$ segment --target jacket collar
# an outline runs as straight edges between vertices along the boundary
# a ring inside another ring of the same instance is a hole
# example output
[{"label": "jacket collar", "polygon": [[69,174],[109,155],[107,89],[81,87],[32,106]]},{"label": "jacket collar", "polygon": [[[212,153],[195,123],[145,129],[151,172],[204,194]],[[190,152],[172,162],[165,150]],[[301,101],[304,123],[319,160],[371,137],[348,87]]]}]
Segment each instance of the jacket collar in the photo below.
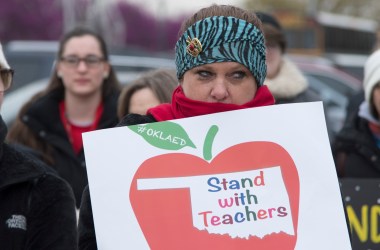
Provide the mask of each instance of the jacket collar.
[{"label": "jacket collar", "polygon": [[306,78],[293,62],[286,58],[283,58],[278,74],[272,79],[266,78],[264,84],[268,86],[275,99],[288,99],[293,98],[297,96],[303,92],[308,88],[308,83]]},{"label": "jacket collar", "polygon": [[[30,128],[38,133],[42,130],[49,133],[58,134],[64,137],[66,134],[59,115],[59,103],[64,98],[61,90],[57,89],[38,99],[31,105],[24,116],[24,119]],[[104,109],[98,125],[98,129],[101,129],[110,127],[114,127],[118,122],[116,111],[117,102],[119,93],[118,91],[112,91],[103,101]]]}]

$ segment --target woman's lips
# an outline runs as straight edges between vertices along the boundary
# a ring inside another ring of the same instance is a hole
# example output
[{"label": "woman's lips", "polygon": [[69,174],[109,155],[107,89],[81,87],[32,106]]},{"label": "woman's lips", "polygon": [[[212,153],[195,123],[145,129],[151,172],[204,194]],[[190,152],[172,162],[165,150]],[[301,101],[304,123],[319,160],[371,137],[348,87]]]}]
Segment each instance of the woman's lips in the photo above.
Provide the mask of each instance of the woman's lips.
[{"label": "woman's lips", "polygon": [[82,79],[75,79],[75,82],[81,84],[85,84],[91,81],[89,80],[91,79],[80,78]]}]

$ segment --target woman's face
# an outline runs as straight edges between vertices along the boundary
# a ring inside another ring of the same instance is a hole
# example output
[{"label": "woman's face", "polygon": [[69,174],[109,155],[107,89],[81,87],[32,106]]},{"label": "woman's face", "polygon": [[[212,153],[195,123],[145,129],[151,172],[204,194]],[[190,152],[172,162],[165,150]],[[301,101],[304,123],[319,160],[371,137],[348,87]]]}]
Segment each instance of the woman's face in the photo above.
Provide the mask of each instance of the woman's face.
[{"label": "woman's face", "polygon": [[146,87],[138,90],[134,92],[130,99],[129,108],[128,112],[131,113],[145,115],[147,110],[160,104],[160,102],[151,89]]},{"label": "woman's face", "polygon": [[214,63],[202,65],[191,69],[185,72],[184,76],[180,82],[185,95],[188,98],[194,100],[213,103],[216,102],[222,103],[241,105],[252,100],[256,93],[257,89],[256,81],[251,72],[242,64],[235,62],[220,62],[218,63]]},{"label": "woman's face", "polygon": [[102,83],[109,73],[110,67],[108,63],[104,59],[99,43],[96,38],[90,35],[83,35],[85,36],[74,37],[68,40],[65,46],[62,54],[57,66],[57,70],[58,76],[62,78],[66,93],[81,96],[90,95],[101,92]]},{"label": "woman's face", "polygon": [[275,42],[268,42],[266,45],[266,56],[267,72],[267,76],[265,76],[269,79],[275,78],[279,71],[281,64],[282,58],[282,54],[281,49],[279,44]]}]

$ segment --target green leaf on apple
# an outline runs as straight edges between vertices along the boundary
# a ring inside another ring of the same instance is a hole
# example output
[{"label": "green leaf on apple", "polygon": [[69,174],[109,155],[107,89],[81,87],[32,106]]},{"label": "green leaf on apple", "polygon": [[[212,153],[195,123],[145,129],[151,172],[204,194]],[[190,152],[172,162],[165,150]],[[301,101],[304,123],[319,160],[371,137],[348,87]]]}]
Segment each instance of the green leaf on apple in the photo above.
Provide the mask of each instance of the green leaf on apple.
[{"label": "green leaf on apple", "polygon": [[212,146],[216,135],[219,129],[218,126],[214,125],[212,125],[208,131],[204,142],[203,149],[203,156],[205,160],[211,160],[212,158]]},{"label": "green leaf on apple", "polygon": [[175,123],[168,121],[162,122],[150,123],[143,125],[138,125],[128,126],[131,130],[141,136],[150,144],[158,148],[169,150],[178,150],[186,146],[196,148],[196,147],[189,137],[185,130],[179,125]]}]

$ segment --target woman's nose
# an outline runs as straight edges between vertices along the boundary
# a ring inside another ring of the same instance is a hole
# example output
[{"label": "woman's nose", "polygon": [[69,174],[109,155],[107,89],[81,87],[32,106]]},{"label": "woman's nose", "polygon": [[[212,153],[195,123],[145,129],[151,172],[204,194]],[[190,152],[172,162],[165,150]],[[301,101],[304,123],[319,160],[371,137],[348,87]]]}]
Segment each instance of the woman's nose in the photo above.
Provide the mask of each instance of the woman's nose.
[{"label": "woman's nose", "polygon": [[229,95],[228,92],[227,84],[224,78],[216,78],[211,93],[212,97],[216,100],[218,101],[222,101],[226,99],[228,96]]},{"label": "woman's nose", "polygon": [[77,66],[77,70],[80,71],[86,71],[88,68],[87,63],[86,65],[85,61],[79,61],[79,64]]}]

